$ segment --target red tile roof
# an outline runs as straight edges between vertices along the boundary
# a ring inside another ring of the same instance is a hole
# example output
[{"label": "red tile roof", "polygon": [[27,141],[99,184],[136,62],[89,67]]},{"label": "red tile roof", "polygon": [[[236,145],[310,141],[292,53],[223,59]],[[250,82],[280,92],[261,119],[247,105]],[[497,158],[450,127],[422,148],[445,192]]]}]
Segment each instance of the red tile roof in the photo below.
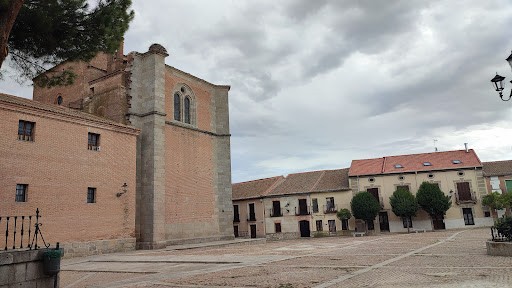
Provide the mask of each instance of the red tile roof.
[{"label": "red tile roof", "polygon": [[503,161],[483,162],[483,172],[484,176],[499,176],[512,175],[512,160],[505,160]]},{"label": "red tile roof", "polygon": [[285,178],[282,176],[278,176],[274,177],[238,183],[234,183],[232,186],[232,196],[233,200],[237,200],[255,198],[263,197],[265,195],[273,188]]},{"label": "red tile roof", "polygon": [[[382,174],[400,173],[422,171],[428,171],[454,169],[477,167],[482,167],[482,164],[473,149],[469,149],[468,152],[461,150],[438,152],[416,154],[393,156],[371,159],[353,160],[349,172],[349,176],[375,175]],[[454,164],[452,160],[459,160],[460,164]],[[430,163],[430,166],[424,166],[426,162]],[[401,168],[395,165],[401,165]]]}]

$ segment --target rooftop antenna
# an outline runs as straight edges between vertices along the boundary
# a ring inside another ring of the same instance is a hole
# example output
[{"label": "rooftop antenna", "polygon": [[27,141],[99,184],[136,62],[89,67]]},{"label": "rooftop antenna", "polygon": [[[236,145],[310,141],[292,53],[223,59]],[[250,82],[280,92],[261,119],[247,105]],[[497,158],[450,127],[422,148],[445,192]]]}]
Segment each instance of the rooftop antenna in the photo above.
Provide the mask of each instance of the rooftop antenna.
[{"label": "rooftop antenna", "polygon": [[437,152],[438,152],[438,147],[437,149],[436,143],[438,140],[437,139],[433,139],[434,143],[434,151]]}]

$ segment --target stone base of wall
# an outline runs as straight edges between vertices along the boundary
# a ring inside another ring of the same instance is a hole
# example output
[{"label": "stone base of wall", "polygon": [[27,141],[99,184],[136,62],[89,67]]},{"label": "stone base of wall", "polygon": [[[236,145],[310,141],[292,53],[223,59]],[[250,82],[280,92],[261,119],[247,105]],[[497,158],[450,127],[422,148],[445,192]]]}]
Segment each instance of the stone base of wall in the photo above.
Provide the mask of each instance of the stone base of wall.
[{"label": "stone base of wall", "polygon": [[266,238],[268,241],[285,240],[297,239],[300,238],[300,233],[298,232],[289,232],[285,233],[270,233],[266,235]]},{"label": "stone base of wall", "polygon": [[102,254],[117,252],[123,252],[135,250],[136,244],[136,238],[122,238],[120,239],[113,239],[99,240],[83,242],[61,243],[60,246],[64,251],[64,258],[79,257]]},{"label": "stone base of wall", "polygon": [[28,251],[6,251],[0,252],[0,287],[28,287],[49,288],[54,287],[54,277],[45,275],[43,271],[43,262],[42,258],[43,250],[30,250]]},{"label": "stone base of wall", "polygon": [[234,240],[236,238],[233,236],[213,236],[211,237],[196,238],[178,239],[171,239],[166,241],[166,246],[176,245],[189,244],[193,244],[209,242],[220,241],[230,240]]},{"label": "stone base of wall", "polygon": [[505,256],[512,257],[512,242],[499,242],[487,241],[486,243],[487,253],[488,255],[495,256]]}]

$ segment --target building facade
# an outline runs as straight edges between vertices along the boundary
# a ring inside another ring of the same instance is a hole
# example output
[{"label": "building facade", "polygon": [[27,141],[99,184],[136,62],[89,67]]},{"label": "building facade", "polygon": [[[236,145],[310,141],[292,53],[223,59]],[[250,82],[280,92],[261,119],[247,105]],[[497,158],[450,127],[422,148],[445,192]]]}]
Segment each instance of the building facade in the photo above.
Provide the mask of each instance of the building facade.
[{"label": "building facade", "polygon": [[[438,229],[448,229],[479,226],[492,226],[492,220],[486,212],[488,208],[481,206],[481,199],[487,192],[483,175],[482,164],[473,150],[451,151],[417,154],[384,157],[380,158],[357,160],[352,161],[349,173],[350,186],[354,192],[367,191],[376,197],[382,207],[378,217],[368,229],[378,232],[406,232],[408,224],[410,228],[427,230]],[[403,220],[392,213],[389,199],[398,188],[406,189],[415,194],[422,182],[436,183],[447,196],[451,196],[452,205],[445,215],[438,215],[435,219],[431,219],[423,210],[419,210],[415,218]]]},{"label": "building facade", "polygon": [[[505,160],[503,161],[483,162],[483,174],[485,178],[488,193],[496,192],[501,194],[506,193],[512,193],[512,160]],[[503,209],[495,211],[489,211],[495,213],[494,217],[502,217],[506,213],[506,209]]]},{"label": "building facade", "polygon": [[45,240],[53,245],[58,241],[65,250],[67,256],[74,256],[129,250],[135,248],[135,237],[136,161],[135,157],[137,140],[140,130],[120,123],[71,109],[37,102],[0,93],[0,166],[0,200],[0,216],[4,217],[0,224],[0,229],[5,232],[8,224],[11,235],[24,225],[26,234],[30,227],[27,221],[15,223],[12,218],[8,223],[5,216],[24,215],[34,215],[37,208],[41,214],[41,230]]},{"label": "building facade", "polygon": [[175,243],[233,239],[233,213],[231,185],[230,140],[228,101],[229,86],[212,84],[197,77],[165,64],[168,53],[162,45],[154,44],[144,53],[134,52],[124,55],[122,47],[113,55],[101,53],[89,62],[65,62],[37,77],[46,77],[64,69],[72,70],[78,75],[72,85],[47,88],[35,85],[33,97],[37,102],[69,107],[121,123],[131,125],[141,130],[136,143],[136,203],[135,232],[138,248],[147,249],[160,248]]}]

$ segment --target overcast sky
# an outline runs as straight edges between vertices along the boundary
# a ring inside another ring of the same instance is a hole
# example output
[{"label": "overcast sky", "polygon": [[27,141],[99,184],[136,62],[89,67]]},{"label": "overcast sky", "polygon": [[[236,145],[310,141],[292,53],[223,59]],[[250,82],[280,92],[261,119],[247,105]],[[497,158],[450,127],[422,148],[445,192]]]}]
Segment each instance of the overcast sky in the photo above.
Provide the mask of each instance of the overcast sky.
[{"label": "overcast sky", "polygon": [[[161,43],[170,53],[166,63],[213,83],[230,85],[230,109],[232,168],[233,182],[237,182],[304,171],[350,167],[352,159],[359,159],[434,151],[434,138],[439,151],[463,149],[465,141],[476,151],[482,161],[512,160],[512,101],[503,103],[492,89],[490,80],[497,72],[507,78],[506,95],[510,94],[512,72],[505,60],[512,48],[512,2],[508,0],[482,1],[327,1],[323,0],[277,1],[198,1],[132,0],[136,16],[125,38],[125,53],[132,51],[145,52],[151,43]],[[0,85],[0,91],[28,98],[32,97],[30,82],[21,87],[6,76]]]}]

